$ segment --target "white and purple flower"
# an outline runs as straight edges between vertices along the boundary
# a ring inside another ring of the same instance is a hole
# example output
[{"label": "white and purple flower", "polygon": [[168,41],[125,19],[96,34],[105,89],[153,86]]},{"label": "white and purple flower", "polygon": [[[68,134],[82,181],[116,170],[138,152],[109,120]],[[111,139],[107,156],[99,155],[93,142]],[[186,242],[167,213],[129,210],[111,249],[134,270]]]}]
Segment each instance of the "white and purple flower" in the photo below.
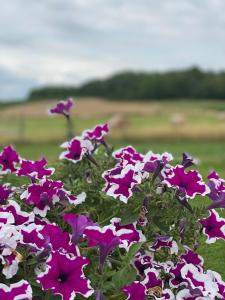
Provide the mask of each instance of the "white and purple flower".
[{"label": "white and purple flower", "polygon": [[2,283],[0,283],[0,299],[9,300],[32,300],[32,290],[30,285],[27,281],[23,280],[20,281],[16,283],[14,283],[9,286],[6,285]]},{"label": "white and purple flower", "polygon": [[53,251],[50,255],[46,263],[46,270],[37,276],[37,280],[41,285],[43,290],[47,290],[50,289],[53,295],[61,295],[63,300],[73,300],[76,296],[76,294],[80,294],[87,298],[91,296],[94,292],[90,285],[90,281],[86,278],[83,272],[84,267],[89,264],[89,260],[87,258],[79,256],[73,256],[56,251]]},{"label": "white and purple flower", "polygon": [[111,196],[116,199],[117,197],[121,201],[125,203],[127,203],[128,199],[133,195],[134,188],[138,186],[141,183],[142,177],[140,170],[131,165],[127,165],[123,168],[119,166],[117,166],[110,170],[105,171],[102,175],[106,182],[104,187],[103,190],[107,195]]},{"label": "white and purple flower", "polygon": [[43,158],[43,159],[35,161],[26,160],[22,160],[19,170],[17,171],[17,175],[20,176],[26,176],[30,178],[33,180],[37,179],[40,180],[50,176],[55,172],[54,168],[46,168],[47,163],[46,159]]},{"label": "white and purple flower", "polygon": [[109,131],[109,126],[106,122],[105,124],[100,124],[96,126],[92,129],[85,130],[82,135],[83,138],[95,142],[100,143],[104,143],[104,137]]},{"label": "white and purple flower", "polygon": [[91,154],[94,148],[91,142],[80,137],[76,137],[74,138],[68,142],[63,143],[61,146],[62,148],[66,148],[66,151],[62,152],[60,155],[60,159],[64,159],[72,161],[74,163],[76,163],[80,161],[85,157],[87,157],[91,156]]},{"label": "white and purple flower", "polygon": [[206,243],[212,243],[216,242],[217,239],[221,239],[225,240],[225,219],[220,217],[218,213],[214,210],[210,210],[212,211],[209,211],[209,216],[200,220],[199,221],[203,228],[203,232],[207,237]]},{"label": "white and purple flower", "polygon": [[169,175],[165,175],[163,182],[165,184],[169,187],[172,187],[176,189],[178,193],[185,195],[186,198],[193,198],[198,194],[204,196],[209,193],[209,189],[207,185],[203,182],[201,175],[195,170],[191,170],[187,172],[186,172],[184,167],[180,165],[174,166],[176,167],[171,168],[171,172]]}]

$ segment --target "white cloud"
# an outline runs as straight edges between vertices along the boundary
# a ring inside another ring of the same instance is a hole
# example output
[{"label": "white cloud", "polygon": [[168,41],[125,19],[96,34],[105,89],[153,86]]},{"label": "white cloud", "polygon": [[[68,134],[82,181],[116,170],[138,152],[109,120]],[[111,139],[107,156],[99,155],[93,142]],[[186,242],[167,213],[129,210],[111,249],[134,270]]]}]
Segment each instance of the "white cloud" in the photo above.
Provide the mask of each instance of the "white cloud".
[{"label": "white cloud", "polygon": [[[150,70],[186,67],[194,64],[207,69],[220,69],[225,68],[224,54],[225,50],[225,38],[224,34],[225,20],[225,0],[219,0],[142,0],[138,1],[132,0],[42,0],[15,0],[12,2],[7,0],[1,4],[0,19],[0,25],[2,29],[0,33],[0,98],[24,96],[33,85],[56,84],[75,84],[94,77],[103,77],[119,70],[130,69]],[[18,87],[10,90],[10,85]],[[11,75],[6,77],[6,73]]]}]

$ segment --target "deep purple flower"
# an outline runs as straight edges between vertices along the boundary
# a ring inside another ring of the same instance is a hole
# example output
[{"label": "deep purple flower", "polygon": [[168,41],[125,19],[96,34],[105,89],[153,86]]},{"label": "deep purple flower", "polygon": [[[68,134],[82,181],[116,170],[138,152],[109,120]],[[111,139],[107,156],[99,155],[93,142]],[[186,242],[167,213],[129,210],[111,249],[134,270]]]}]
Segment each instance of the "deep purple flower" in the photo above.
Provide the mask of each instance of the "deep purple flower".
[{"label": "deep purple flower", "polygon": [[182,163],[181,163],[185,169],[195,164],[196,160],[191,156],[187,153],[183,153],[183,156]]},{"label": "deep purple flower", "polygon": [[80,137],[76,137],[74,138],[68,142],[63,143],[61,146],[62,148],[66,148],[66,151],[62,152],[60,155],[60,159],[66,159],[71,161],[74,163],[75,163],[82,160],[84,157],[88,157],[91,156],[91,153],[94,148],[93,147],[92,143],[88,140],[84,140],[84,139]]},{"label": "deep purple flower", "polygon": [[127,203],[128,199],[133,195],[133,189],[139,184],[140,184],[142,179],[140,171],[138,169],[131,165],[127,165],[122,170],[120,167],[116,167],[113,169],[105,171],[102,175],[106,182],[105,186],[103,190],[104,191],[105,191],[107,195],[111,196],[114,198],[119,198],[122,202]]},{"label": "deep purple flower", "polygon": [[54,204],[60,200],[57,194],[59,189],[63,187],[63,183],[60,181],[47,180],[43,180],[38,184],[34,184],[30,185],[26,191],[21,195],[21,199],[25,199],[26,203],[32,205],[34,205],[34,210],[33,210],[35,214],[39,214],[40,216],[45,217],[47,213],[47,212]]},{"label": "deep purple flower", "polygon": [[209,191],[209,189],[203,181],[201,175],[195,170],[191,170],[187,172],[186,172],[184,167],[179,165],[175,166],[177,167],[172,168],[172,174],[165,177],[163,181],[163,183],[170,187],[176,188],[179,193],[183,194],[188,198],[194,198],[196,194],[201,194],[202,196],[206,195]]},{"label": "deep purple flower", "polygon": [[104,141],[104,137],[109,131],[109,126],[106,122],[105,124],[102,124],[98,125],[92,129],[85,130],[82,135],[84,139],[87,139],[91,141],[102,143]]},{"label": "deep purple flower", "polygon": [[6,204],[8,199],[11,194],[12,194],[13,190],[9,188],[7,184],[3,184],[5,185],[0,185],[0,205],[4,205]]},{"label": "deep purple flower", "polygon": [[72,230],[72,242],[76,244],[80,242],[83,237],[83,234],[86,227],[96,225],[90,218],[84,215],[66,214],[64,216],[64,221],[68,223],[71,226]]},{"label": "deep purple flower", "polygon": [[220,178],[218,174],[214,171],[215,172],[211,172],[208,177],[209,179],[208,186],[210,190],[209,194],[207,195],[213,202],[212,204],[208,206],[208,209],[219,208],[225,208],[225,181],[221,178]]},{"label": "deep purple flower", "polygon": [[56,106],[49,110],[49,113],[52,114],[59,114],[67,116],[69,115],[69,112],[72,107],[74,103],[73,99],[71,98],[66,99],[68,100],[63,101],[59,101],[56,105]]},{"label": "deep purple flower", "polygon": [[218,239],[224,239],[225,241],[225,219],[220,217],[218,213],[214,210],[210,210],[212,211],[209,211],[209,216],[198,221],[203,227],[203,232],[207,237],[206,243],[213,243]]},{"label": "deep purple flower", "polygon": [[98,226],[91,226],[87,227],[84,231],[84,233],[89,242],[88,245],[91,247],[99,246],[100,250],[99,265],[99,270],[101,271],[105,261],[109,253],[117,246],[121,243],[120,235],[127,233],[130,233],[130,230],[124,229],[122,229],[117,232],[115,226],[111,225],[109,225],[102,228]]},{"label": "deep purple flower", "polygon": [[90,286],[90,282],[85,276],[83,272],[84,267],[89,264],[89,260],[87,258],[79,256],[73,256],[66,254],[61,253],[57,251],[53,251],[50,255],[47,261],[47,266],[46,271],[38,275],[37,280],[41,285],[44,291],[45,290],[51,289],[53,295],[57,295],[57,294],[61,295],[63,300],[71,300],[75,298],[77,293],[87,298],[91,296],[94,291]]},{"label": "deep purple flower", "polygon": [[150,151],[145,155],[144,160],[144,164],[143,171],[145,171],[149,173],[153,173],[156,172],[157,169],[160,165],[161,170],[158,171],[161,171],[166,164],[170,161],[173,160],[173,156],[170,153],[166,152],[165,152],[161,154],[156,154],[151,151]]},{"label": "deep purple flower", "polygon": [[0,166],[1,168],[0,173],[10,172],[12,173],[16,171],[17,165],[19,163],[20,159],[19,155],[17,153],[12,146],[8,145],[10,146],[5,147],[0,154]]},{"label": "deep purple flower", "polygon": [[118,246],[121,248],[125,248],[127,252],[132,244],[139,242],[145,242],[146,240],[146,239],[141,230],[137,230],[136,225],[137,227],[137,222],[136,222],[132,224],[121,225],[121,219],[119,218],[114,218],[109,221],[115,226],[117,232],[119,232],[121,230],[126,229],[131,231],[120,235],[121,242],[123,242]]},{"label": "deep purple flower", "polygon": [[0,283],[0,299],[9,300],[31,300],[32,298],[32,290],[30,285],[27,281],[23,280],[20,281],[16,283],[14,283],[9,286],[6,285],[2,283]]},{"label": "deep purple flower", "polygon": [[54,172],[54,168],[46,168],[47,162],[44,158],[43,159],[35,161],[26,160],[22,160],[20,168],[17,172],[17,175],[20,176],[26,176],[32,179],[38,179],[40,180],[47,177],[51,176]]}]

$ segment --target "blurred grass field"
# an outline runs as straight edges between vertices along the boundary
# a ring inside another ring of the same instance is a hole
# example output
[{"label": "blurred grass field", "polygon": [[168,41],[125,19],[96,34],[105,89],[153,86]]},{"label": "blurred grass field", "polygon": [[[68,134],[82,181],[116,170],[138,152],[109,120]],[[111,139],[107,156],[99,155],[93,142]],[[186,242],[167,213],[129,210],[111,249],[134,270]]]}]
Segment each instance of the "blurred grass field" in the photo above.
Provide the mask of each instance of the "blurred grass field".
[{"label": "blurred grass field", "polygon": [[[78,99],[73,110],[73,117],[75,130],[78,135],[84,130],[102,122],[109,121],[112,129],[108,139],[109,144],[116,148],[131,144],[138,150],[144,153],[150,150],[157,152],[169,151],[174,155],[175,161],[179,162],[184,151],[199,159],[199,164],[198,168],[204,178],[210,170],[214,169],[218,171],[222,177],[225,177],[225,101],[175,101],[142,103],[138,102],[133,103],[123,102],[111,102],[99,99]],[[37,159],[45,156],[51,163],[55,163],[61,150],[59,146],[66,139],[65,129],[66,125],[63,116],[48,116],[47,110],[55,103],[51,101],[41,102],[27,103],[6,107],[0,107],[0,145],[14,144],[22,157],[29,159]],[[225,280],[225,241],[220,241],[212,245],[205,245],[204,240],[200,247],[200,252],[205,258],[206,266],[221,273]],[[206,201],[199,198],[193,201],[193,205],[202,205]],[[219,213],[225,218],[225,212]]]}]

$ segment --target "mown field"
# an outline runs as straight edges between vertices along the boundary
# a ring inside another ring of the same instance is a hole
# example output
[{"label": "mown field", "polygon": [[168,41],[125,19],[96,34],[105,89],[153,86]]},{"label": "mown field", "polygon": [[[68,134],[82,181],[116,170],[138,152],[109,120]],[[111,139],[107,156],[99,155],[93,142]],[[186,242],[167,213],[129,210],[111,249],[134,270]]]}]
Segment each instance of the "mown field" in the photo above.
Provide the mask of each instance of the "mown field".
[{"label": "mown field", "polygon": [[[198,168],[205,178],[209,170],[216,169],[225,178],[225,102],[213,101],[184,101],[180,102],[174,101],[159,103],[154,102],[148,103],[137,102],[132,104],[120,102],[109,102],[98,99],[78,99],[73,111],[74,126],[77,135],[83,130],[101,122],[109,121],[112,128],[108,141],[116,148],[130,144],[134,145],[139,151],[146,152],[150,150],[158,152],[168,151],[174,154],[176,163],[180,160],[182,152],[187,152],[200,160]],[[46,110],[52,106],[53,102],[47,102],[23,104],[15,106],[0,108],[0,147],[8,143],[13,143],[22,156],[31,159],[35,159],[45,156],[52,164],[56,163],[60,150],[59,146],[65,139],[65,122],[61,116],[49,117]],[[207,267],[219,271],[225,279],[225,241],[220,241],[212,245],[205,245],[203,239],[199,252],[204,256]],[[207,201],[200,198],[193,200],[193,205],[202,205]],[[224,211],[219,213],[225,217]]]}]

